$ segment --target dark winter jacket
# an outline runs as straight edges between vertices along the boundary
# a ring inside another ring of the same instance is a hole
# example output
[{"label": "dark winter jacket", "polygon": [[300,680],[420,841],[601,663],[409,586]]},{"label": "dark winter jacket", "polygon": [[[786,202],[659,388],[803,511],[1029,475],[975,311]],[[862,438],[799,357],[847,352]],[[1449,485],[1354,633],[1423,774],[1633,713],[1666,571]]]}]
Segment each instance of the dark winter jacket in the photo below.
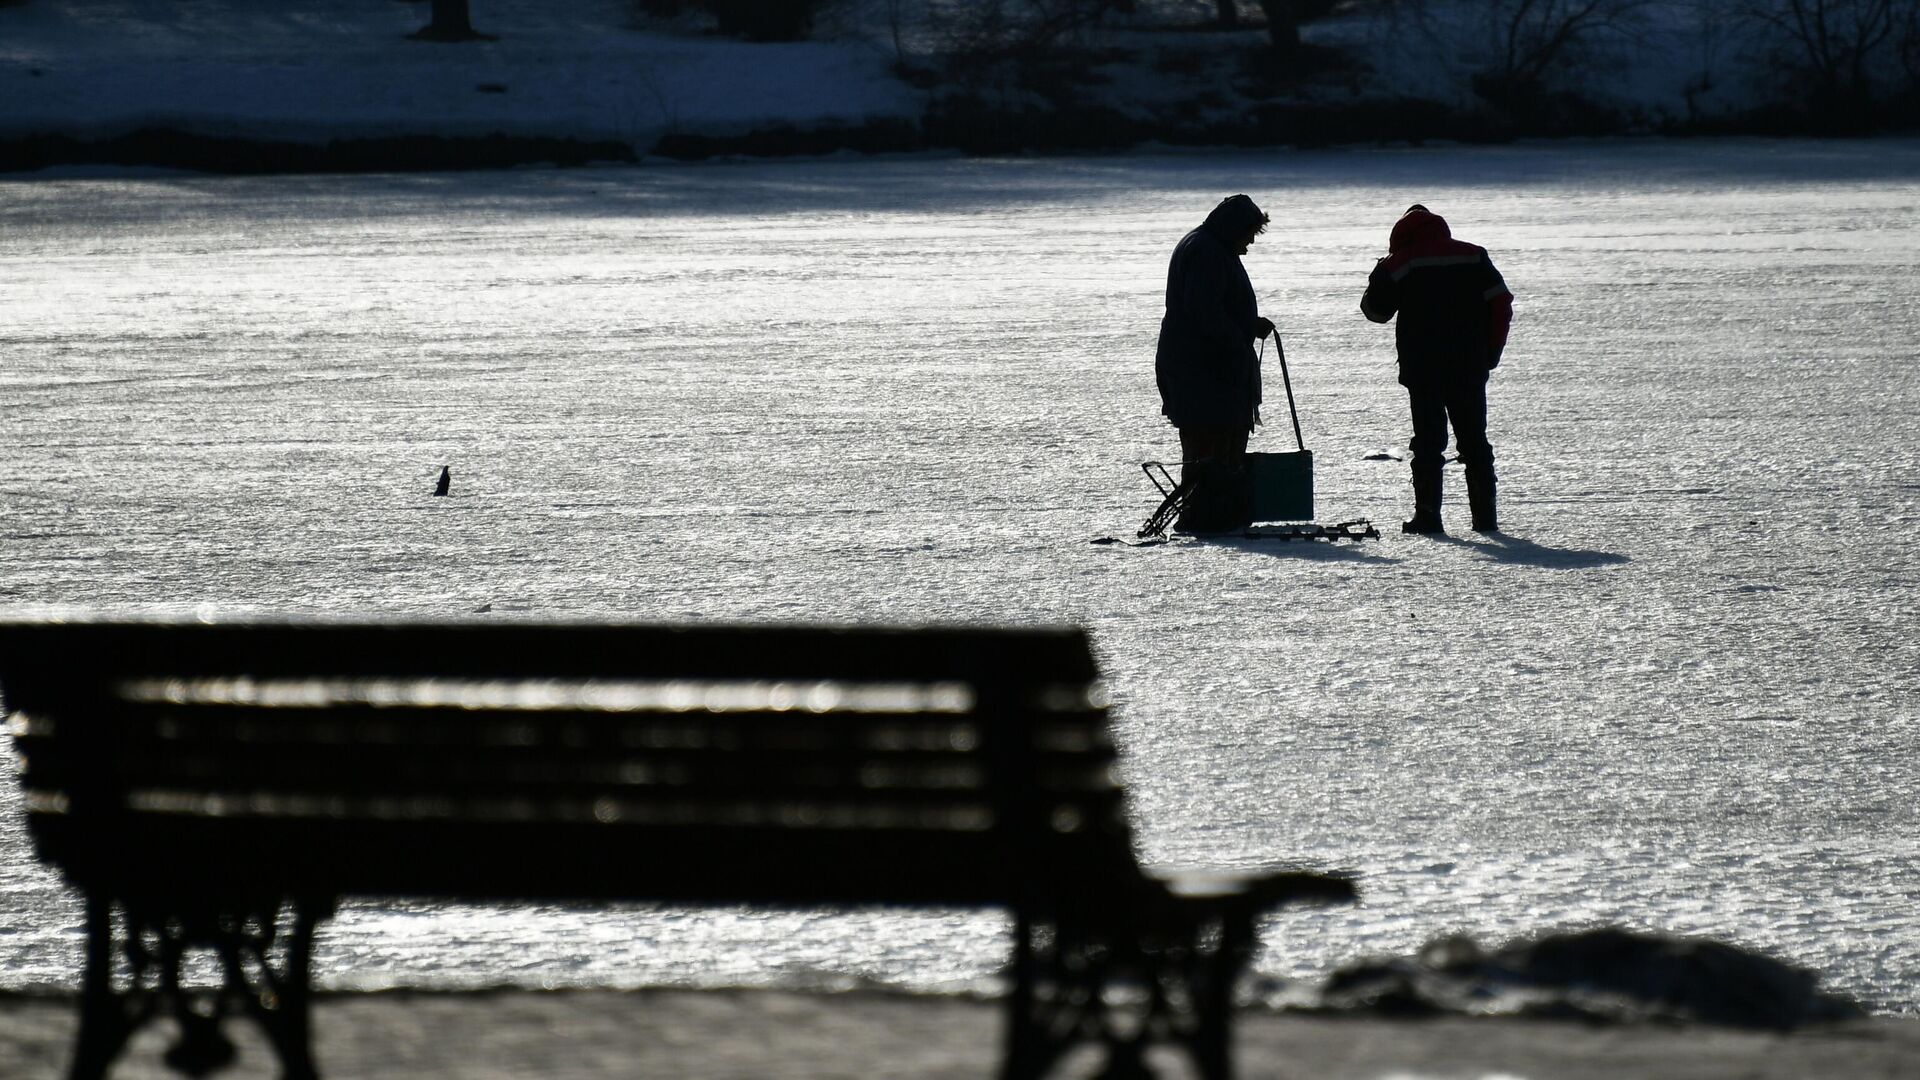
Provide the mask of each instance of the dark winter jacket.
[{"label": "dark winter jacket", "polygon": [[1261,211],[1246,195],[1235,195],[1221,202],[1201,226],[1188,233],[1176,247],[1170,262],[1163,319],[1156,353],[1156,375],[1165,414],[1176,427],[1211,427],[1250,430],[1261,398],[1260,377],[1254,345],[1258,312],[1254,291],[1237,252],[1239,242],[1262,220]]},{"label": "dark winter jacket", "polygon": [[1453,239],[1445,220],[1417,205],[1401,217],[1391,230],[1389,255],[1377,262],[1361,302],[1362,313],[1373,322],[1384,323],[1398,315],[1396,334],[1400,383],[1411,386],[1484,376],[1499,364],[1512,318],[1512,295],[1484,248]]}]

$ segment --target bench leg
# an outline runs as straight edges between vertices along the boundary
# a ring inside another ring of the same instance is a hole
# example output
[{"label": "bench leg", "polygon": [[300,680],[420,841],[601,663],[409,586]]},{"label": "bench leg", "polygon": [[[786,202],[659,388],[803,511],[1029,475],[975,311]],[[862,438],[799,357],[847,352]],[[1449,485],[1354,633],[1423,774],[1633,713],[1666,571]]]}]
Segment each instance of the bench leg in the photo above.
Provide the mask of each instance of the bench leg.
[{"label": "bench leg", "polygon": [[246,999],[247,1007],[271,1039],[282,1065],[282,1080],[317,1080],[318,1076],[311,1054],[311,1003],[310,970],[312,937],[318,922],[332,912],[331,903],[315,906],[296,901],[293,905],[293,925],[285,946],[286,956],[283,971],[276,974],[263,955],[255,959],[268,984],[267,993]]},{"label": "bench leg", "polygon": [[[312,937],[318,922],[332,912],[332,903],[292,900],[223,908],[149,900],[123,901],[89,895],[87,965],[83,981],[80,1025],[70,1077],[74,1080],[103,1080],[133,1034],[165,1011],[180,1027],[180,1039],[164,1053],[167,1066],[186,1076],[204,1076],[230,1063],[235,1050],[221,1028],[230,1009],[237,1004],[262,1028],[279,1058],[283,1080],[318,1080],[311,1054],[309,974]],[[223,978],[218,988],[192,988],[181,984],[181,965],[188,953],[196,948],[213,951]],[[283,935],[279,930],[283,908],[289,909],[290,929]]]},{"label": "bench leg", "polygon": [[1006,1053],[1001,1072],[1002,1080],[1042,1080],[1065,1053],[1079,1043],[1100,1038],[1100,978],[1088,968],[1086,952],[1058,920],[1039,920],[1026,913],[1016,913],[1013,983],[1008,1000]]},{"label": "bench leg", "polygon": [[1135,1001],[1132,1007],[1109,1000],[1108,991],[1124,984],[1138,1000],[1140,965],[1132,937],[1107,932],[1078,919],[1040,919],[1017,914],[1012,984],[1008,1004],[1007,1052],[1001,1075],[1004,1080],[1042,1080],[1066,1054],[1080,1044],[1098,1045],[1106,1055],[1101,1080],[1133,1080],[1150,1077],[1143,1054],[1157,1030],[1155,1003]]},{"label": "bench leg", "polygon": [[111,904],[106,900],[90,895],[86,905],[87,936],[78,1033],[73,1061],[69,1073],[71,1080],[103,1080],[134,1030],[146,1021],[152,1011],[113,993],[114,942]]},{"label": "bench leg", "polygon": [[1234,988],[1251,955],[1254,939],[1251,912],[1222,913],[1217,930],[1218,937],[1213,942],[1195,941],[1191,946],[1196,950],[1192,991],[1194,1002],[1193,1030],[1188,1045],[1200,1074],[1207,1080],[1232,1080],[1231,1025],[1234,1003]]},{"label": "bench leg", "polygon": [[1001,1072],[1002,1080],[1037,1080],[1044,1075],[1059,1052],[1047,1035],[1047,1025],[1042,1012],[1038,984],[1041,971],[1041,959],[1036,953],[1034,920],[1023,912],[1016,915],[1012,981],[1008,1004],[1004,1054]]},{"label": "bench leg", "polygon": [[1082,1042],[1099,1044],[1107,1054],[1102,1080],[1133,1080],[1151,1075],[1144,1053],[1153,1044],[1177,1046],[1188,1054],[1204,1080],[1232,1080],[1231,1032],[1235,987],[1253,948],[1252,912],[1235,907],[1197,904],[1169,923],[1150,928],[1125,928],[1082,920],[1044,921],[1017,915],[1003,1080],[1040,1080],[1069,1049]]},{"label": "bench leg", "polygon": [[1253,913],[1240,905],[1199,904],[1177,930],[1167,930],[1145,957],[1148,978],[1158,978],[1161,1004],[1154,1016],[1162,1040],[1182,1046],[1204,1080],[1232,1080],[1232,1025],[1235,990],[1254,949]]}]

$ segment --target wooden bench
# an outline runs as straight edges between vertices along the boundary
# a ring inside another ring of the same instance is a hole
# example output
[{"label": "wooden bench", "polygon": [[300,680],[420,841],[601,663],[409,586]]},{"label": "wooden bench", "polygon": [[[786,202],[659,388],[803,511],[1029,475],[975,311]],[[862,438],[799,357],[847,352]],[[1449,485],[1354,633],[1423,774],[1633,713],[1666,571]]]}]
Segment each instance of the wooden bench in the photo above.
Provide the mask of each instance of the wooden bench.
[{"label": "wooden bench", "polygon": [[[88,937],[74,1077],[102,1077],[141,1024],[170,1013],[181,1028],[167,1062],[188,1075],[211,1071],[233,1055],[220,1023],[235,1012],[260,1023],[291,1080],[317,1076],[310,1049],[309,957],[315,928],[345,896],[771,906],[912,905],[1005,908],[1015,922],[1003,1076],[1038,1077],[1081,1041],[1104,1044],[1116,1075],[1138,1068],[1150,1042],[1183,1046],[1206,1077],[1228,1077],[1232,990],[1253,946],[1256,917],[1286,902],[1351,900],[1347,878],[1298,871],[1237,878],[1152,874],[1135,863],[1093,653],[1077,629],[720,627],[609,624],[112,621],[0,622],[0,674],[37,853],[85,893]],[[225,984],[188,986],[179,969],[186,954],[214,957]]]}]

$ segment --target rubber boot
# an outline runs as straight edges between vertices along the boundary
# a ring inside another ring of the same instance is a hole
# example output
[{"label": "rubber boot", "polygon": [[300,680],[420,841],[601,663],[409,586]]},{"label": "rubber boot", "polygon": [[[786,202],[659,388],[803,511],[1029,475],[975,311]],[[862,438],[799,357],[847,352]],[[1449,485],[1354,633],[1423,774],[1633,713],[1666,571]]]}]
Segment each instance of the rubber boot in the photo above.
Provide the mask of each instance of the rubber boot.
[{"label": "rubber boot", "polygon": [[1175,532],[1193,535],[1214,535],[1243,531],[1250,523],[1250,488],[1245,462],[1210,459],[1188,464],[1185,468],[1194,471],[1195,482],[1193,490],[1173,527]]},{"label": "rubber boot", "polygon": [[1499,532],[1495,478],[1491,468],[1468,468],[1466,475],[1473,531],[1487,533]]},{"label": "rubber boot", "polygon": [[1476,490],[1469,493],[1473,530],[1482,533],[1491,533],[1500,531],[1497,512],[1495,495],[1490,484],[1485,491]]},{"label": "rubber boot", "polygon": [[1442,475],[1438,469],[1421,469],[1414,472],[1415,513],[1411,519],[1402,524],[1403,533],[1439,534],[1445,531],[1440,512],[1442,493]]},{"label": "rubber boot", "polygon": [[1227,490],[1230,484],[1227,466],[1214,458],[1189,463],[1183,467],[1183,475],[1192,478],[1193,488],[1172,528],[1175,533],[1191,535],[1209,535],[1227,532],[1237,527],[1228,508]]}]

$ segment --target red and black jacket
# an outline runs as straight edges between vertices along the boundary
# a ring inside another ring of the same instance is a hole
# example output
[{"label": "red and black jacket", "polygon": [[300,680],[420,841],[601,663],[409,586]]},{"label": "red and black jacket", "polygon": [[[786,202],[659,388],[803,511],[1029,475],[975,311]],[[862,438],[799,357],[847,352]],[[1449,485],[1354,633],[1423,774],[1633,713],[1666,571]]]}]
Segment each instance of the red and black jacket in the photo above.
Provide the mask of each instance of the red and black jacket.
[{"label": "red and black jacket", "polygon": [[1361,302],[1361,311],[1373,322],[1384,323],[1397,317],[1396,337],[1401,383],[1409,386],[1469,377],[1481,377],[1498,365],[1512,319],[1512,295],[1484,248],[1454,239],[1444,219],[1416,205],[1393,225],[1388,255],[1376,264]]}]

